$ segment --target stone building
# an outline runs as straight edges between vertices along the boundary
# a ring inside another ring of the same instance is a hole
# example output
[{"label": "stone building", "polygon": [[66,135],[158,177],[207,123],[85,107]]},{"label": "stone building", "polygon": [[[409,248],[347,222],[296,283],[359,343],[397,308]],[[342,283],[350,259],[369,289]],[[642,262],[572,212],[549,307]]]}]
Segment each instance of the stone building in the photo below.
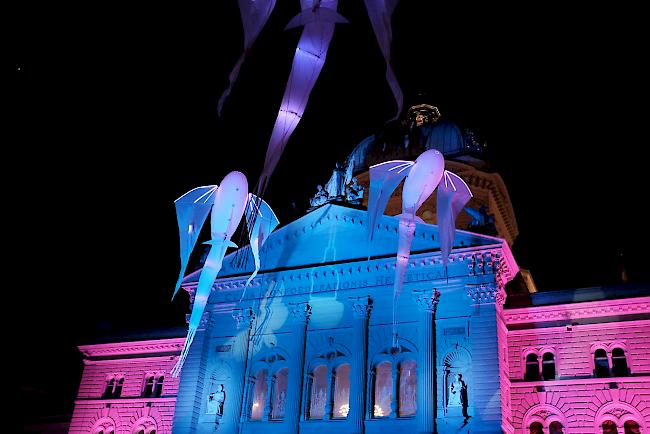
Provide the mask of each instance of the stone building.
[{"label": "stone building", "polygon": [[[392,335],[393,280],[398,234],[398,218],[387,215],[380,218],[373,242],[368,243],[366,211],[360,206],[330,201],[275,231],[264,246],[261,271],[248,288],[243,288],[253,266],[252,259],[241,265],[236,251],[227,256],[179,379],[168,375],[182,348],[183,338],[82,346],[85,367],[70,432],[77,433],[308,433],[503,433],[633,433],[650,431],[650,287],[599,288],[538,294],[522,276],[510,249],[518,230],[506,189],[498,174],[488,172],[477,155],[482,149],[451,123],[424,122],[408,126],[409,133],[400,148],[392,148],[376,136],[363,141],[351,155],[360,185],[367,181],[367,167],[377,158],[411,159],[409,154],[433,147],[440,149],[477,194],[471,207],[484,207],[492,217],[492,236],[465,217],[458,224],[471,230],[459,230],[447,269],[441,264],[434,201],[423,206],[422,216],[426,223],[417,225],[403,290],[397,302],[397,342]],[[192,300],[200,272],[187,275],[182,285]]]}]

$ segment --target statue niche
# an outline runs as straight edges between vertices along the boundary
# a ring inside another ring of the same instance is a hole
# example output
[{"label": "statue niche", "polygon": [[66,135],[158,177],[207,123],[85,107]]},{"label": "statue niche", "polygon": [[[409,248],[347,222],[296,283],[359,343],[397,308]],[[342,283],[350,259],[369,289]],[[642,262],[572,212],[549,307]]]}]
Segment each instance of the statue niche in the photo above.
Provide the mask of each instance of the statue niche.
[{"label": "statue niche", "polygon": [[223,416],[224,405],[226,396],[223,384],[219,384],[217,390],[217,391],[210,393],[208,397],[207,410],[207,414],[213,414],[219,416]]},{"label": "statue niche", "polygon": [[442,372],[441,373],[443,382],[444,406],[444,415],[452,417],[462,417],[466,419],[470,417],[469,410],[470,406],[468,392],[467,378],[471,373],[471,365],[469,355],[466,350],[459,348],[447,355],[443,360]]}]

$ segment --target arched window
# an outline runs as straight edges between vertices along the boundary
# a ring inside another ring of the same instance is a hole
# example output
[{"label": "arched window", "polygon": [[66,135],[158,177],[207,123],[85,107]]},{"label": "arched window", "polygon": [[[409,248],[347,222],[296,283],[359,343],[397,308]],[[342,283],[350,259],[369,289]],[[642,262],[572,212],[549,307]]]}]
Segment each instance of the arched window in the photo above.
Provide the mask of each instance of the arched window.
[{"label": "arched window", "polygon": [[103,394],[102,393],[102,398],[111,398],[113,395],[113,393],[115,385],[115,380],[116,382],[115,376],[111,376],[106,379],[106,382]]},{"label": "arched window", "polygon": [[529,430],[530,434],[543,434],[543,428],[542,424],[538,422],[535,422],[531,424]]},{"label": "arched window", "polygon": [[333,418],[347,418],[349,410],[349,402],[350,382],[349,378],[350,372],[350,365],[346,363],[341,365],[336,368],[335,373],[334,398],[333,409]]},{"label": "arched window", "polygon": [[286,398],[288,379],[288,368],[283,368],[276,372],[272,396],[272,406],[271,419],[283,419],[285,414]]},{"label": "arched window", "polygon": [[628,376],[628,367],[624,350],[621,348],[614,348],[612,351],[612,372],[614,376]]},{"label": "arched window", "polygon": [[313,373],[310,395],[309,418],[312,419],[322,419],[325,413],[325,408],[327,401],[327,386],[328,382],[327,373],[328,370],[326,365],[320,365],[313,370]]},{"label": "arched window", "polygon": [[543,353],[542,362],[542,376],[544,380],[551,380],[555,379],[556,374],[555,365],[554,354],[550,352]]},{"label": "arched window", "polygon": [[549,434],[562,434],[564,433],[563,426],[560,422],[554,421],[549,426]]},{"label": "arched window", "polygon": [[533,353],[527,355],[526,360],[526,368],[525,379],[529,381],[535,381],[539,380],[539,370],[538,355]]},{"label": "arched window", "polygon": [[596,377],[609,377],[609,363],[605,349],[597,349],[594,354],[594,359],[595,373]]},{"label": "arched window", "polygon": [[624,427],[624,433],[627,434],[639,434],[640,432],[640,427],[638,423],[632,420],[629,420],[625,422]]},{"label": "arched window", "polygon": [[150,374],[145,377],[145,382],[142,393],[142,397],[150,397],[152,396],[155,380],[155,379],[154,375]]},{"label": "arched window", "polygon": [[618,432],[616,424],[612,421],[609,421],[609,420],[602,423],[602,434],[617,434]]},{"label": "arched window", "polygon": [[417,363],[413,360],[406,360],[400,364],[399,387],[399,416],[410,416],[415,415],[416,411],[417,376]]},{"label": "arched window", "polygon": [[263,418],[267,395],[267,369],[260,369],[255,376],[255,383],[254,392],[251,411],[251,420],[260,420]]},{"label": "arched window", "polygon": [[377,365],[375,369],[374,382],[374,403],[372,413],[373,417],[388,417],[391,412],[392,391],[393,387],[392,372],[392,364],[389,362],[382,362]]},{"label": "arched window", "polygon": [[164,376],[159,376],[155,379],[155,383],[153,391],[153,397],[159,397],[162,395],[162,391],[164,380]]}]

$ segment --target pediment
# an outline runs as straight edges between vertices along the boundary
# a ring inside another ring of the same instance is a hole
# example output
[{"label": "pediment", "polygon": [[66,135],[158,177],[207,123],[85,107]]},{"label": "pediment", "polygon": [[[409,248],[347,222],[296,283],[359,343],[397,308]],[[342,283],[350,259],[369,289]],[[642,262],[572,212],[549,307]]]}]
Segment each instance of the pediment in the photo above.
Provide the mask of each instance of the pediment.
[{"label": "pediment", "polygon": [[[398,240],[398,228],[399,218],[385,215],[379,218],[372,242],[368,242],[367,211],[333,204],[328,204],[294,221],[272,233],[261,251],[261,266],[260,273],[267,271],[306,267],[392,256],[396,255]],[[415,253],[440,251],[438,228],[435,224],[417,224],[411,252]],[[245,266],[237,267],[234,262],[238,251],[234,251],[225,257],[219,278],[250,274],[254,268],[254,261],[248,245],[240,249],[247,257]],[[469,247],[499,244],[503,241],[498,238],[457,230],[454,247]],[[198,281],[199,270],[187,276],[184,280],[185,284]]]}]

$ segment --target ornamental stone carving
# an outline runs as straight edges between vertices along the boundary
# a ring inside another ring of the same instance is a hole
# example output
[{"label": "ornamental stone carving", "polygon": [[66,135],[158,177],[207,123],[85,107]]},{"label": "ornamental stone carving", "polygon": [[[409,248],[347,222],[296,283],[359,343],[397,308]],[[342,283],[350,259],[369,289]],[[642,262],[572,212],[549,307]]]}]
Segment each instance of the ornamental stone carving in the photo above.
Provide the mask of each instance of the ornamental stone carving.
[{"label": "ornamental stone carving", "polygon": [[351,304],[353,312],[353,316],[357,318],[369,318],[373,306],[373,302],[370,296],[363,296],[361,297],[350,297],[349,300]]},{"label": "ornamental stone carving", "polygon": [[246,328],[250,328],[252,325],[255,318],[255,314],[251,307],[247,307],[242,309],[234,309],[232,313],[232,317],[234,318],[237,323],[237,329]]},{"label": "ornamental stone carving", "polygon": [[301,303],[290,303],[289,306],[290,314],[293,320],[297,322],[307,324],[311,315],[312,307],[306,302]]},{"label": "ornamental stone carving", "polygon": [[505,291],[501,286],[493,283],[488,284],[467,285],[467,295],[477,304],[499,303],[501,304],[505,303],[506,296]]},{"label": "ornamental stone carving", "polygon": [[431,312],[435,314],[440,297],[440,292],[435,289],[428,289],[424,290],[413,290],[413,297],[417,304],[420,309],[424,311]]},{"label": "ornamental stone carving", "polygon": [[610,414],[614,416],[618,419],[619,419],[624,415],[630,413],[627,409],[620,407],[613,407],[606,412],[606,414]]}]

